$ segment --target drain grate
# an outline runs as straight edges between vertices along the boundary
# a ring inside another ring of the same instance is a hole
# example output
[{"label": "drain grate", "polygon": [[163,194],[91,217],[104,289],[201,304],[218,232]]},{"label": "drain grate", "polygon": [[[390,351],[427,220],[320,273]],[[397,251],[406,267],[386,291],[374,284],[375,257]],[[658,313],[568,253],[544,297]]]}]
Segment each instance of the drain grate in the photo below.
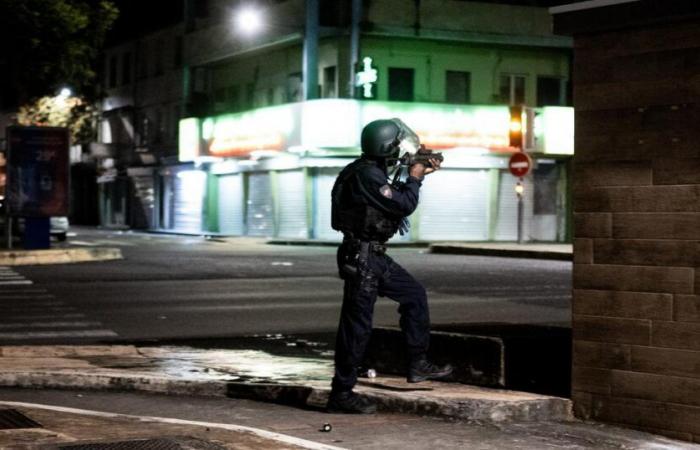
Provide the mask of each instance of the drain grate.
[{"label": "drain grate", "polygon": [[0,409],[0,430],[2,430],[32,428],[41,428],[42,425],[14,409]]},{"label": "drain grate", "polygon": [[190,438],[160,438],[156,439],[143,439],[115,442],[87,443],[62,446],[58,447],[61,450],[226,450],[226,448],[210,442],[198,439]]}]

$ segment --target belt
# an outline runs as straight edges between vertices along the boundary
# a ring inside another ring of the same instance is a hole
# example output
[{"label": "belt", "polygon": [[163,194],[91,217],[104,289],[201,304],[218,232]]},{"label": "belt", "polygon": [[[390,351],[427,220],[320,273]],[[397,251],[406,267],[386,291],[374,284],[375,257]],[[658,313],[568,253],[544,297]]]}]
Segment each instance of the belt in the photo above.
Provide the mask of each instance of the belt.
[{"label": "belt", "polygon": [[381,255],[385,254],[387,249],[387,245],[376,241],[365,241],[358,239],[345,238],[343,242],[344,245],[348,245],[352,249],[357,250],[361,252],[364,251],[370,252]]}]

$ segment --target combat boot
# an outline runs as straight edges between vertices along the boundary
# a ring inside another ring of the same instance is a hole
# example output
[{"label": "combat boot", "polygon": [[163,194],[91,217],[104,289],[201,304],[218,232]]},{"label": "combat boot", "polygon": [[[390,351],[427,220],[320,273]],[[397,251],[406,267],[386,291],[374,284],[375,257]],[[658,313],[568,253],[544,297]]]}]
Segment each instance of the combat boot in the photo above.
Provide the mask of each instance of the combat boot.
[{"label": "combat boot", "polygon": [[375,404],[369,400],[358,395],[351,391],[345,391],[341,392],[331,392],[328,401],[326,409],[328,413],[366,414],[375,413],[377,409]]},{"label": "combat boot", "polygon": [[407,379],[408,383],[415,383],[430,380],[440,380],[449,377],[453,371],[453,367],[448,364],[443,366],[439,366],[431,363],[425,358],[423,358],[412,361],[409,367]]}]

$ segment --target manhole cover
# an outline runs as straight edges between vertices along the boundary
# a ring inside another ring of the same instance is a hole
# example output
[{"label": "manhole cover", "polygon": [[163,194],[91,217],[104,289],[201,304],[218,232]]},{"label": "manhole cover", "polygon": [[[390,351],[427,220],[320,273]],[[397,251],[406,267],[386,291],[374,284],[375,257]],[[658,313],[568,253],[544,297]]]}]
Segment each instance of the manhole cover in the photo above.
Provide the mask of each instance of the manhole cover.
[{"label": "manhole cover", "polygon": [[67,445],[58,447],[61,450],[226,450],[226,448],[210,442],[193,438],[159,438],[157,439],[144,439],[114,442],[87,443]]},{"label": "manhole cover", "polygon": [[0,430],[31,428],[41,428],[42,425],[26,416],[20,412],[14,409],[0,409]]}]

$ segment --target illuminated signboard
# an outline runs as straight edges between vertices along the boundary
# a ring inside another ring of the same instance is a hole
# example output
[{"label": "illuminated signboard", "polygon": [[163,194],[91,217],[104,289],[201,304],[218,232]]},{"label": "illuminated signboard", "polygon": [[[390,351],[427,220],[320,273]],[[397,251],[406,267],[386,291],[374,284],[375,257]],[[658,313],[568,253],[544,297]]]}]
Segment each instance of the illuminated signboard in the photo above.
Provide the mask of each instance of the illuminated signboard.
[{"label": "illuminated signboard", "polygon": [[[417,133],[427,147],[441,150],[458,149],[477,149],[482,152],[505,153],[516,151],[509,143],[510,113],[506,105],[458,105],[393,102],[366,102],[349,99],[319,99],[304,102],[288,104],[202,119],[185,119],[180,122],[180,160],[189,162],[199,156],[232,157],[248,158],[252,156],[273,155],[283,151],[357,154],[360,144],[360,130],[370,121],[382,118],[400,118]],[[559,107],[538,109],[535,125],[536,151],[549,154],[573,154],[573,108]]]},{"label": "illuminated signboard", "polygon": [[295,104],[277,106],[258,109],[242,113],[226,115],[205,119],[202,123],[202,138],[209,156],[226,157],[246,157],[256,152],[277,152],[286,150],[291,143],[289,140],[294,133],[296,116],[295,111],[299,106]]},{"label": "illuminated signboard", "polygon": [[374,98],[373,88],[378,79],[378,73],[376,69],[372,67],[372,58],[366,56],[363,60],[363,70],[357,73],[355,83],[356,87],[362,87],[362,94],[363,98]]}]

